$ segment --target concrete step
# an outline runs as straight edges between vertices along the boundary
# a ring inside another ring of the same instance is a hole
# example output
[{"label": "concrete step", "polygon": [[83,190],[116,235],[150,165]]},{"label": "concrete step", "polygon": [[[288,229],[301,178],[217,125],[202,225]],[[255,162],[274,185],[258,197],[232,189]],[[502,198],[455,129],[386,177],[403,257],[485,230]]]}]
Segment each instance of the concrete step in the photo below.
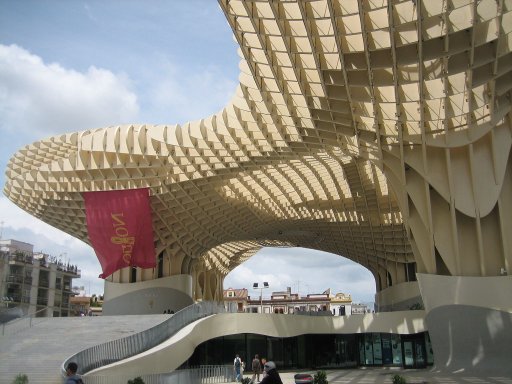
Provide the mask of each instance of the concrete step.
[{"label": "concrete step", "polygon": [[168,319],[170,315],[156,315],[102,316],[59,318],[39,318],[33,319],[32,326],[28,328],[28,322],[23,326],[15,323],[7,324],[4,335],[0,337],[0,384],[10,384],[19,373],[27,374],[30,383],[61,383],[60,366],[66,358],[82,350],[102,343],[131,335],[152,327]]}]

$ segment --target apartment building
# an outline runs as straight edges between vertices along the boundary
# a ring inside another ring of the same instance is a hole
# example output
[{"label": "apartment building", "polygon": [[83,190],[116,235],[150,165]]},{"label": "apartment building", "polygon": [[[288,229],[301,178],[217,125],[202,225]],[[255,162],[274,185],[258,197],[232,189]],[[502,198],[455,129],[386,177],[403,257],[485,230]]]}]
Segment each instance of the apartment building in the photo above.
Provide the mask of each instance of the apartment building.
[{"label": "apartment building", "polygon": [[33,245],[17,240],[7,239],[9,240],[0,240],[0,294],[2,310],[14,308],[20,309],[24,315],[32,314],[38,317],[65,317],[70,316],[70,298],[74,295],[72,289],[72,279],[80,277],[81,271],[74,265],[66,264],[57,257],[38,252],[34,252]]},{"label": "apartment building", "polygon": [[293,293],[288,286],[286,291],[280,291],[272,292],[269,298],[248,296],[248,290],[244,288],[240,289],[227,288],[224,292],[224,302],[229,306],[236,305],[238,312],[261,313],[303,314],[309,313],[341,316],[367,312],[367,306],[364,305],[365,310],[361,312],[359,308],[361,304],[356,305],[359,311],[355,312],[352,309],[352,299],[350,294],[340,293],[332,295],[330,288],[321,293],[313,293],[302,296],[298,293]]}]

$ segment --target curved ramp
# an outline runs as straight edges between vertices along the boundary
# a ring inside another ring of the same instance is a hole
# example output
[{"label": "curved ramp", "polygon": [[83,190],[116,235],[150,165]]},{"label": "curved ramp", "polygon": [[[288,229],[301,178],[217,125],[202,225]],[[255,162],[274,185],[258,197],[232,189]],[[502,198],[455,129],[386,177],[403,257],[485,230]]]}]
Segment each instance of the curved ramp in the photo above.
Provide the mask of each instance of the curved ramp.
[{"label": "curved ramp", "polygon": [[165,342],[156,347],[138,355],[110,365],[99,368],[90,372],[85,376],[88,382],[126,383],[130,379],[137,376],[171,372],[177,368],[192,355],[195,348],[200,344],[210,339],[231,334],[254,333],[277,337],[290,337],[305,334],[345,334],[375,332],[410,334],[426,331],[424,321],[425,311],[405,311],[360,315],[355,315],[347,317],[317,317],[293,315],[271,314],[225,313],[204,318],[185,327]]}]

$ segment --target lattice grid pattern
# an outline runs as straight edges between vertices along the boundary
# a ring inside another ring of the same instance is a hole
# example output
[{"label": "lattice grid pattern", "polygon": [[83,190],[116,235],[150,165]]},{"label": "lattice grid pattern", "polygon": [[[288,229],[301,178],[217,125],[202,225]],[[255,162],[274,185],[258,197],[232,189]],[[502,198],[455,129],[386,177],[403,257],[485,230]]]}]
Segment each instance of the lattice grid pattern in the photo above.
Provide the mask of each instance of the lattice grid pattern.
[{"label": "lattice grid pattern", "polygon": [[[367,267],[375,276],[378,290],[408,280],[407,263],[416,262],[417,271],[453,275],[495,275],[512,262],[512,189],[511,133],[512,45],[512,0],[391,1],[381,0],[252,1],[220,0],[220,4],[240,46],[242,57],[240,83],[233,101],[216,115],[183,125],[138,125],[109,127],[54,137],[27,146],[14,156],[8,166],[5,193],[14,203],[50,224],[87,242],[82,191],[151,187],[156,248],[166,256],[166,274],[191,273],[199,280],[197,298],[220,297],[222,277],[264,246],[303,246],[342,255]],[[155,272],[141,271],[142,279],[155,279]],[[128,274],[117,273],[112,280],[126,281]]]}]

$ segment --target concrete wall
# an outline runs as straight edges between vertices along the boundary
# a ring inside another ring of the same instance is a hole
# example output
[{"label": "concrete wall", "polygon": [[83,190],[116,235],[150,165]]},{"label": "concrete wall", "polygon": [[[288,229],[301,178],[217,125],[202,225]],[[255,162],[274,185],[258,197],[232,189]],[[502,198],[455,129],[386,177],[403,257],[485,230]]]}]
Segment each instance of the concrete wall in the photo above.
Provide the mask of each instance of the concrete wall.
[{"label": "concrete wall", "polygon": [[170,372],[174,370],[190,357],[197,346],[203,342],[213,338],[232,334],[249,333],[255,333],[277,337],[289,337],[304,334],[346,334],[370,332],[380,332],[406,334],[412,334],[426,331],[424,320],[425,311],[408,311],[375,314],[355,315],[348,317],[316,317],[295,315],[232,313],[214,315],[194,323],[181,330],[167,341],[156,347],[129,359],[91,371],[86,377],[86,383],[88,376],[101,376],[108,377],[108,383],[125,383],[129,379],[140,375]]},{"label": "concrete wall", "polygon": [[512,350],[512,313],[474,306],[456,305],[447,305],[449,306],[438,307],[428,313],[425,320],[429,327],[429,332],[435,356],[435,369],[442,371],[457,372],[483,372],[497,376],[503,375],[510,378],[512,374],[511,358]]},{"label": "concrete wall", "polygon": [[418,274],[420,288],[427,312],[426,320],[435,356],[435,368],[442,371],[486,372],[496,376],[503,375],[507,377],[512,377],[512,364],[510,364],[512,349],[512,280],[511,276],[487,277],[458,277]]},{"label": "concrete wall", "polygon": [[423,305],[423,304],[419,287],[418,282],[407,282],[403,283],[397,284],[378,292],[375,296],[376,300],[376,308],[378,312],[399,311],[409,310],[413,306],[418,305]]},{"label": "concrete wall", "polygon": [[103,315],[127,315],[150,314],[161,314],[165,311],[171,310],[175,312],[193,303],[192,296],[192,277],[189,275],[175,275],[177,276],[166,277],[158,279],[134,283],[114,283],[105,281],[105,301],[103,307]]}]

